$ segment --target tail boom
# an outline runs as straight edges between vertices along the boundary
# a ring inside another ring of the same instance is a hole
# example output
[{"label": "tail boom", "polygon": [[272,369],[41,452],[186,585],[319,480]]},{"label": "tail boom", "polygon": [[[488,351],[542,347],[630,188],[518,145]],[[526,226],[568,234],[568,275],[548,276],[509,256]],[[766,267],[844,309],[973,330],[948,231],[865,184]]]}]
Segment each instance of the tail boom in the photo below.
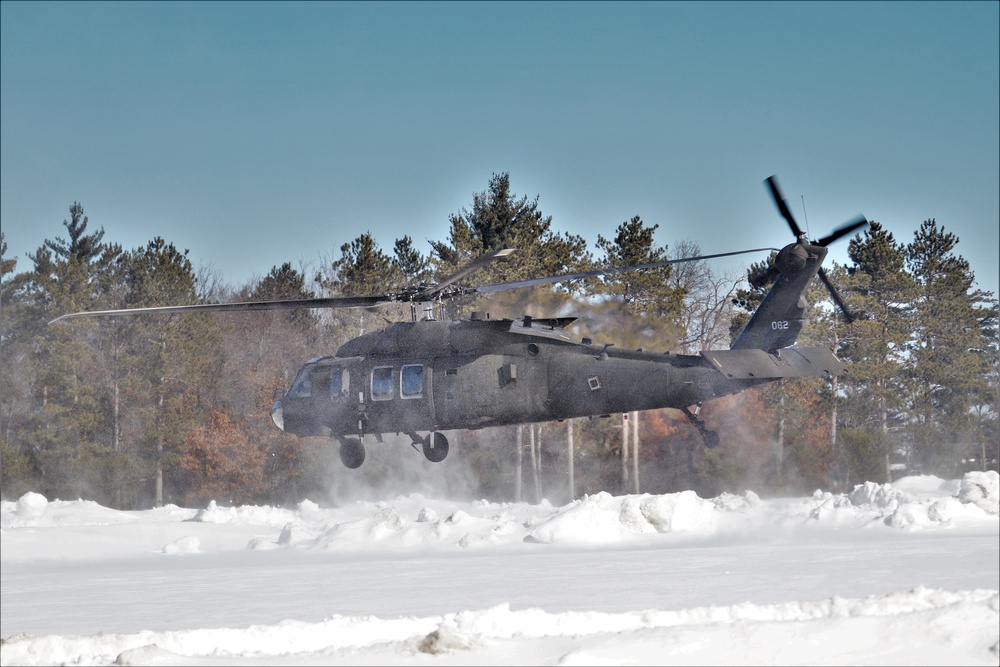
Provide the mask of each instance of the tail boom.
[{"label": "tail boom", "polygon": [[780,274],[760,305],[730,349],[737,350],[759,349],[772,352],[793,345],[805,321],[805,312],[809,305],[804,296],[807,287],[819,271],[828,251],[825,247],[808,243],[801,238],[798,242],[788,245],[779,252],[775,260],[775,267]]}]

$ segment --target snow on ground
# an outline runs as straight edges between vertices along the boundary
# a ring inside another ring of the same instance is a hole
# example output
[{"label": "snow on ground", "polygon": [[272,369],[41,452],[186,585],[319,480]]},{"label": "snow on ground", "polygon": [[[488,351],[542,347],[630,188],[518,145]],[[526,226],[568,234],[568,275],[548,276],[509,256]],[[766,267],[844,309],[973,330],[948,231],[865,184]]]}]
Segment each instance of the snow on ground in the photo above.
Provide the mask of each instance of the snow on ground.
[{"label": "snow on ground", "polygon": [[295,508],[209,506],[198,510],[169,506],[148,511],[120,512],[86,501],[58,501],[31,494],[0,506],[0,627],[2,664],[404,664],[427,665],[480,664],[1000,664],[1000,486],[996,471],[948,481],[926,476],[904,478],[890,485],[862,484],[847,494],[815,493],[809,497],[761,500],[754,492],[704,499],[691,492],[660,495],[591,495],[566,505],[448,501],[412,494],[381,502],[361,501],[327,509],[307,500]]}]

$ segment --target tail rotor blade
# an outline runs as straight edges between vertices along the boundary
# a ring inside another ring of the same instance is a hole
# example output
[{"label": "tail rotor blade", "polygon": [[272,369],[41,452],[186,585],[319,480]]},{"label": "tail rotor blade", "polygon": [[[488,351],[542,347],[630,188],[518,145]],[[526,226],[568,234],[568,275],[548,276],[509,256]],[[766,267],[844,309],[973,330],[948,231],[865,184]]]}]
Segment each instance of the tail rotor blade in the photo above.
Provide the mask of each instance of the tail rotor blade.
[{"label": "tail rotor blade", "polygon": [[776,176],[770,176],[765,181],[771,194],[781,214],[788,223],[796,238],[797,239],[804,234],[797,224],[778,186]]},{"label": "tail rotor blade", "polygon": [[849,222],[834,231],[830,234],[820,239],[816,244],[824,247],[837,240],[852,233],[859,228],[868,224],[867,218],[860,214]]},{"label": "tail rotor blade", "polygon": [[849,324],[856,320],[856,316],[849,310],[823,269],[821,267],[817,273],[829,292],[833,300],[843,313]]}]

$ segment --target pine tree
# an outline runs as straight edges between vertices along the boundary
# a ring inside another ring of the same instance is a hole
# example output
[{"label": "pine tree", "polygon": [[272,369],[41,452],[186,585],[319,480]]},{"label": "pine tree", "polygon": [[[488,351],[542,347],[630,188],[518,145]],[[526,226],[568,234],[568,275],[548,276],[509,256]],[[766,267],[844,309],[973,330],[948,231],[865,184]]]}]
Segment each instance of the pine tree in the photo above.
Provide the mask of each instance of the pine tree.
[{"label": "pine tree", "polygon": [[[392,293],[402,287],[405,281],[403,273],[390,256],[384,252],[370,232],[365,232],[349,243],[340,246],[341,256],[317,276],[317,283],[335,296],[366,296]],[[344,310],[330,313],[330,320],[335,323],[334,330],[347,339],[365,332],[368,322],[365,311],[360,309]],[[408,315],[401,306],[385,308],[374,321],[383,323],[382,316],[388,314],[403,317]]]},{"label": "pine tree", "polygon": [[410,236],[406,235],[395,241],[393,262],[403,275],[406,285],[413,286],[431,281],[430,260],[413,247],[413,242]]},{"label": "pine tree", "polygon": [[31,403],[30,389],[33,384],[32,346],[30,337],[25,332],[25,306],[21,289],[25,276],[16,274],[17,259],[8,257],[8,245],[0,231],[0,491],[5,499],[14,499],[37,486],[33,461],[20,435],[20,426],[27,418]]},{"label": "pine tree", "polygon": [[[450,215],[450,243],[432,242],[432,259],[438,279],[450,274],[466,263],[484,253],[511,247],[517,251],[504,262],[496,262],[482,269],[476,276],[476,283],[495,283],[560,274],[590,266],[584,238],[566,233],[559,235],[552,230],[552,217],[543,215],[539,208],[539,196],[530,201],[525,195],[519,198],[511,192],[509,173],[493,174],[486,192],[474,193],[472,209]],[[573,291],[578,287],[574,285],[564,285],[564,290]]]},{"label": "pine tree", "polygon": [[[671,285],[670,279],[674,266],[668,265],[652,269],[607,275],[602,280],[602,285],[597,289],[601,294],[613,296],[631,312],[641,315],[676,318],[680,315],[684,295],[683,287]],[[654,234],[659,225],[646,226],[638,215],[618,225],[615,238],[611,241],[598,234],[597,246],[605,253],[604,266],[609,267],[621,267],[667,261],[667,247],[655,245]]]},{"label": "pine tree", "polygon": [[[486,191],[474,194],[472,207],[449,216],[450,228],[449,242],[432,242],[431,261],[435,279],[440,281],[480,255],[496,250],[511,248],[516,252],[502,261],[493,262],[479,270],[469,281],[474,284],[487,284],[557,275],[591,268],[590,258],[584,238],[567,233],[559,234],[552,229],[552,217],[544,215],[539,207],[539,198],[517,197],[511,190],[509,173],[493,174]],[[460,300],[451,304],[449,310],[455,316],[462,309],[487,309],[494,314],[546,316],[557,313],[571,294],[581,289],[577,282],[501,292],[484,297]],[[515,430],[505,429],[494,437],[509,442],[515,442]],[[500,467],[494,462],[483,462],[483,467],[493,471]],[[496,479],[483,484],[500,485]],[[518,464],[512,463],[517,475]]]},{"label": "pine tree", "polygon": [[80,327],[46,327],[45,323],[56,316],[79,310],[99,308],[109,304],[108,283],[101,276],[116,263],[122,252],[120,246],[103,243],[104,229],[88,234],[88,220],[81,205],[77,202],[70,207],[70,219],[63,222],[70,238],[46,240],[38,250],[29,256],[34,266],[24,277],[24,295],[29,304],[27,333],[33,340],[32,365],[37,368],[32,389],[33,410],[22,435],[40,471],[42,493],[51,497],[79,497],[85,494],[112,505],[117,499],[107,492],[108,467],[115,468],[119,463],[112,449],[112,421],[106,407],[106,366],[99,343],[102,326],[92,321]]},{"label": "pine tree", "polygon": [[[676,350],[682,333],[679,322],[685,294],[683,286],[676,286],[670,282],[673,266],[666,266],[640,271],[605,275],[600,281],[592,281],[591,292],[612,299],[602,300],[601,308],[613,316],[605,324],[603,334],[631,347],[647,349]],[[615,237],[611,240],[599,235],[597,245],[605,254],[603,265],[607,267],[624,267],[665,261],[668,257],[666,246],[656,246],[654,235],[658,225],[647,226],[638,215],[618,225]],[[638,433],[639,414],[633,411],[628,416],[622,415],[620,426],[621,485],[624,490],[630,487],[636,494],[640,491],[638,461],[639,442]]]},{"label": "pine tree", "polygon": [[[302,441],[275,428],[269,417],[270,408],[288,387],[304,361],[328,352],[321,343],[321,318],[307,309],[287,311],[243,313],[219,319],[224,340],[219,363],[217,391],[212,400],[215,411],[225,417],[217,419],[214,429],[230,428],[237,432],[231,437],[234,444],[245,438],[245,446],[252,444],[263,454],[263,477],[258,492],[258,501],[279,504],[296,503],[325,489],[322,475],[328,469],[319,463],[317,453],[321,448],[314,442]],[[274,267],[262,280],[251,282],[239,292],[238,298],[250,301],[303,299],[313,298],[314,294],[306,285],[305,275],[287,263]],[[232,448],[226,451],[257,461],[251,452]],[[192,491],[200,494],[195,483]],[[338,460],[335,452],[331,460]]]},{"label": "pine tree", "polygon": [[370,232],[365,232],[351,242],[340,246],[341,257],[332,263],[329,271],[320,283],[341,295],[345,296],[381,294],[400,286],[404,280],[402,272],[393,262],[391,257],[383,252]]},{"label": "pine tree", "polygon": [[[202,396],[210,393],[214,379],[213,370],[219,344],[218,329],[211,314],[184,313],[123,318],[117,318],[110,323],[121,328],[117,336],[123,341],[122,352],[116,356],[115,391],[121,395],[115,410],[121,421],[121,447],[133,461],[133,470],[123,475],[131,485],[132,503],[162,505],[166,496],[175,494],[166,488],[167,476],[173,474],[174,487],[182,483],[172,462],[174,454],[199,422],[207,417],[207,406],[199,406]],[[181,252],[171,243],[157,236],[145,246],[131,251],[124,260],[123,271],[128,289],[124,299],[129,308],[189,304],[197,301],[197,280],[186,250]],[[140,481],[152,479],[152,485]]]},{"label": "pine tree", "polygon": [[[813,281],[806,299],[812,305],[807,314],[809,321],[800,338],[803,344],[824,346],[840,356],[848,346],[856,340],[857,332],[850,319],[857,308],[852,306],[854,295],[846,289],[847,273],[845,267],[835,263],[825,273],[850,310],[850,316],[842,311],[833,301],[829,292],[819,281]],[[827,470],[828,478],[824,488],[844,490],[849,476],[847,461],[839,437],[842,398],[841,376],[835,375],[827,381],[818,379],[801,381],[817,386],[822,401],[821,412],[823,420],[829,423],[828,438],[823,440],[824,450],[828,452]]]},{"label": "pine tree", "polygon": [[905,269],[905,250],[880,223],[872,221],[868,230],[851,240],[847,253],[855,265],[848,267],[846,286],[858,311],[858,319],[853,325],[856,335],[842,347],[841,357],[851,364],[851,371],[842,381],[847,390],[846,419],[852,428],[842,434],[847,456],[853,463],[855,476],[872,481],[891,481],[890,457],[900,446],[899,436],[891,434],[905,423],[909,384],[903,372],[907,359],[907,345],[912,329],[912,308],[916,294],[914,281]]},{"label": "pine tree", "polygon": [[910,343],[909,375],[912,382],[912,416],[910,428],[914,465],[920,470],[945,475],[958,473],[961,460],[975,454],[974,416],[971,408],[976,397],[985,395],[988,364],[987,345],[983,339],[983,322],[988,310],[981,305],[987,296],[974,289],[974,275],[967,261],[953,252],[959,239],[931,219],[925,220],[906,249],[906,262],[917,284],[918,296],[915,301],[913,334]]}]

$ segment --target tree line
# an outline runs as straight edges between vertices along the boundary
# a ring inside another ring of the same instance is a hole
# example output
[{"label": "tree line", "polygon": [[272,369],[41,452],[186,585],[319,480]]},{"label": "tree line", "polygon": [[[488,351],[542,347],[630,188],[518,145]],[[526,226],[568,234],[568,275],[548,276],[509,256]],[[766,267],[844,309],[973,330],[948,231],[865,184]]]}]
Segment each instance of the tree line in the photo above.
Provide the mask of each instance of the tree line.
[{"label": "tree line", "polygon": [[[376,465],[352,471],[340,467],[335,442],[284,435],[270,424],[269,409],[306,359],[333,352],[352,337],[384,326],[385,318],[409,318],[408,306],[361,310],[175,314],[85,319],[51,327],[46,323],[64,313],[161,305],[365,295],[441,279],[483,252],[516,247],[509,261],[491,263],[473,278],[481,284],[700,255],[700,248],[688,241],[658,246],[653,226],[634,215],[590,249],[583,237],[556,230],[538,200],[513,194],[508,173],[494,174],[484,192],[474,193],[471,206],[451,215],[448,239],[431,241],[426,255],[405,235],[386,252],[369,231],[339,246],[339,255],[308,267],[287,262],[235,288],[210,269],[195,270],[186,252],[160,236],[131,251],[106,240],[103,228],[93,229],[80,203],[72,203],[63,236],[44,240],[21,272],[0,235],[0,489],[7,500],[32,489],[51,498],[84,498],[127,510],[165,503],[194,505],[209,502],[286,504],[331,497],[330,488],[350,476],[363,485],[387,473]],[[719,448],[705,449],[700,435],[678,410],[665,410],[464,433],[444,467],[458,457],[470,477],[468,495],[495,500],[567,500],[587,492],[666,492],[693,489],[703,496],[746,490],[780,493],[846,489],[862,481],[888,481],[901,474],[927,473],[950,477],[969,469],[997,469],[1000,351],[997,298],[976,288],[973,270],[957,252],[958,238],[930,218],[903,244],[876,221],[849,241],[849,264],[827,266],[827,274],[856,318],[848,322],[819,284],[811,288],[812,311],[799,343],[826,345],[851,365],[839,378],[783,381],[707,403],[699,416],[722,437]],[[453,301],[442,316],[455,317],[475,308],[501,316],[578,314],[573,334],[628,347],[689,353],[728,347],[766,291],[771,258],[751,265],[747,276],[720,274],[704,261]],[[393,457],[423,459],[406,447],[397,447]]]}]

